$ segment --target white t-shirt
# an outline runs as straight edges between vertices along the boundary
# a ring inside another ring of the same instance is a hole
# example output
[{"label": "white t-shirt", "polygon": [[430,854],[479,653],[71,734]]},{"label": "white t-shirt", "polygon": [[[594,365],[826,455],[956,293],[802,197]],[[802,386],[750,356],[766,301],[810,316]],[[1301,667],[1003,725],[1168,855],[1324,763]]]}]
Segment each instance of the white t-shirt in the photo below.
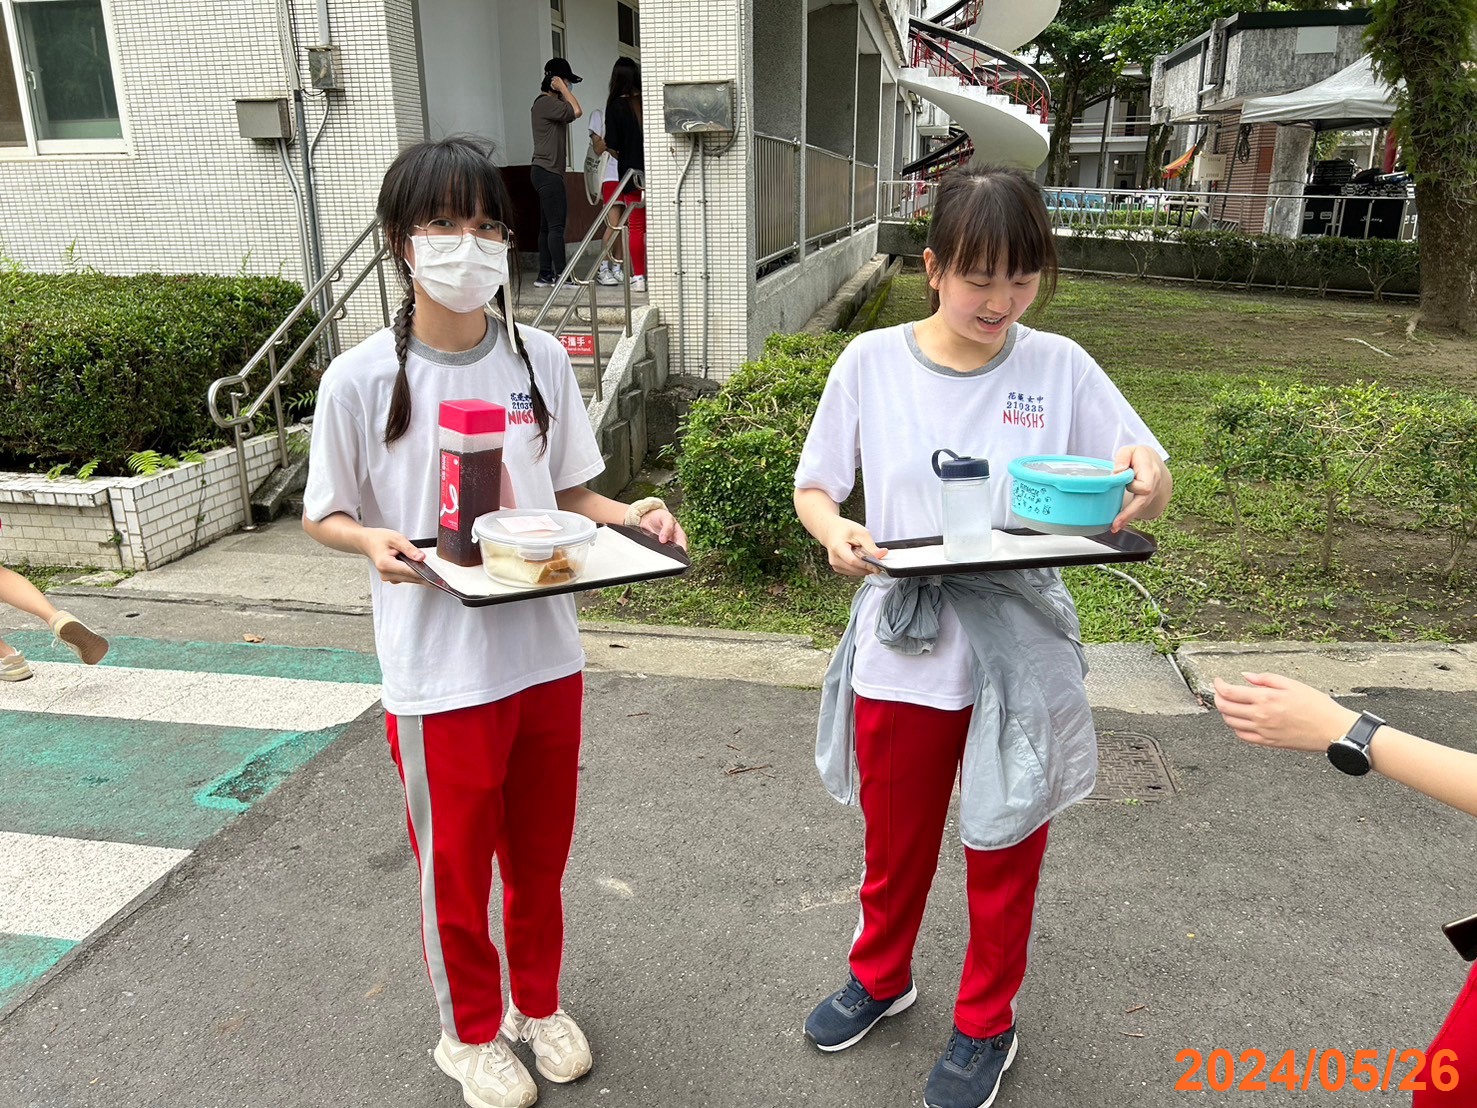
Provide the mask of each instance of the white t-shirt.
[{"label": "white t-shirt", "polygon": [[[439,518],[439,406],[443,400],[479,398],[504,406],[509,414],[502,459],[518,506],[554,508],[556,492],[580,485],[604,469],[568,356],[558,341],[542,331],[518,327],[552,418],[546,453],[537,458],[538,434],[528,389],[528,371],[500,323],[490,317],[487,337],[473,351],[440,353],[412,339],[406,365],[413,401],[408,432],[388,448],[382,442],[397,366],[392,331],[383,329],[334,360],[321,380],[314,423],[304,512],[315,522],[337,511],[359,519],[367,527],[390,528],[414,539],[435,538]],[[467,607],[448,594],[423,585],[383,583],[370,566],[376,645],[383,676],[383,705],[393,715],[425,715],[497,701],[533,685],[571,675],[584,666],[573,596],[565,595],[478,608]]]},{"label": "white t-shirt", "polygon": [[[617,160],[606,153],[601,156],[602,172],[602,182],[613,183],[618,183],[620,179]],[[589,133],[604,138],[604,116],[603,109],[597,108],[590,113],[588,127]]]},{"label": "white t-shirt", "polygon": [[[935,450],[945,447],[960,455],[990,459],[993,525],[996,529],[1026,525],[1011,514],[1009,461],[1028,455],[1066,454],[1111,459],[1122,446],[1147,444],[1165,454],[1155,438],[1097,363],[1073,340],[1016,324],[1000,354],[989,365],[962,375],[930,361],[917,346],[911,323],[861,334],[851,342],[833,367],[804,447],[795,480],[796,488],[819,488],[840,504],[852,493],[857,467],[862,470],[867,529],[879,544],[942,533],[941,484],[930,463]],[[857,615],[861,631],[854,661],[853,689],[864,697],[956,710],[974,704],[972,653],[952,609],[944,606],[938,642],[931,655],[907,656],[880,645],[874,631],[883,591],[868,587]]]}]

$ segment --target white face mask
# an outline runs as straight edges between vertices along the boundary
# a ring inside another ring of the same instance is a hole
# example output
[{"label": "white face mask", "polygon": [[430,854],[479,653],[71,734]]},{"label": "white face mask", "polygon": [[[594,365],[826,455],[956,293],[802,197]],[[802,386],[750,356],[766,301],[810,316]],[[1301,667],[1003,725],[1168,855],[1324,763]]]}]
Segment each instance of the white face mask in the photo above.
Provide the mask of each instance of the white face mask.
[{"label": "white face mask", "polygon": [[427,235],[411,236],[415,262],[410,274],[432,299],[453,312],[466,313],[482,309],[508,280],[508,244],[483,241],[466,232],[457,248],[444,252],[432,247]]}]

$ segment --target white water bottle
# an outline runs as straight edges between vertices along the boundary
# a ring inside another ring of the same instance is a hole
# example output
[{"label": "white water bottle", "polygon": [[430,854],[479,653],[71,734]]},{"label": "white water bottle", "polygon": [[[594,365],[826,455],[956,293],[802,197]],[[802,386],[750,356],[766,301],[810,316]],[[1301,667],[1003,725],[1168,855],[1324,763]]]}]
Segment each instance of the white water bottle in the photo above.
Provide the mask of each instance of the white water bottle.
[{"label": "white water bottle", "polygon": [[[940,449],[933,454],[932,465],[941,482],[944,557],[951,562],[978,562],[988,560],[992,552],[991,499],[989,460],[958,456],[948,449]],[[947,455],[951,460],[940,462],[940,455]]]}]

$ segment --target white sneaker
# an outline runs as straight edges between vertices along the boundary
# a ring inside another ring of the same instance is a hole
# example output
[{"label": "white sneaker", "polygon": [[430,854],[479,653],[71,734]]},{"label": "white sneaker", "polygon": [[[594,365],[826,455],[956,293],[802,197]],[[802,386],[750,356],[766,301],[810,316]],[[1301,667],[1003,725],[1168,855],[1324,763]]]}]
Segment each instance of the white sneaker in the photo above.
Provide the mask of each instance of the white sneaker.
[{"label": "white sneaker", "polygon": [[509,1000],[500,1032],[511,1041],[521,1041],[531,1046],[538,1072],[548,1080],[558,1083],[571,1082],[589,1072],[593,1063],[592,1053],[586,1037],[569,1015],[559,1008],[552,1016],[536,1019],[522,1015]]},{"label": "white sneaker", "polygon": [[0,681],[14,682],[28,679],[32,677],[33,673],[23,655],[18,650],[0,657]]},{"label": "white sneaker", "polygon": [[97,665],[108,652],[109,644],[107,639],[93,631],[68,612],[60,610],[53,618],[50,626],[56,639],[71,649],[85,665]]},{"label": "white sneaker", "polygon": [[460,1082],[465,1102],[473,1108],[528,1108],[538,1100],[538,1089],[525,1067],[501,1037],[482,1045],[463,1044],[443,1032],[433,1055],[438,1066],[446,1075]]},{"label": "white sneaker", "polygon": [[626,279],[622,263],[611,263],[611,272],[616,283],[624,283]]},{"label": "white sneaker", "polygon": [[597,283],[603,286],[613,286],[618,284],[619,280],[614,273],[609,263],[602,263],[597,272],[595,279]]},{"label": "white sneaker", "polygon": [[646,292],[646,278],[642,276],[636,276],[631,279],[630,286],[633,292],[643,293]]}]

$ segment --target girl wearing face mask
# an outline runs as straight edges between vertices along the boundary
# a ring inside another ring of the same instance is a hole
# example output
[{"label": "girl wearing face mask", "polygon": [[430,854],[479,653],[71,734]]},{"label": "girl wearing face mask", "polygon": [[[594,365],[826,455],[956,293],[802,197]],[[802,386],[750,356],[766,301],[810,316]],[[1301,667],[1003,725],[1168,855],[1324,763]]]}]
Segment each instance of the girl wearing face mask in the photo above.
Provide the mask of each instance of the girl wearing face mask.
[{"label": "girl wearing face mask", "polygon": [[[428,586],[400,559],[425,557],[410,540],[436,534],[439,502],[437,425],[441,401],[478,397],[508,409],[503,464],[518,506],[571,510],[599,522],[638,525],[664,542],[686,543],[682,530],[659,500],[620,504],[582,486],[604,469],[568,356],[551,335],[514,325],[508,289],[510,203],[488,149],[476,140],[456,137],[409,147],[390,165],[377,209],[406,293],[393,324],[332,361],[319,386],[303,526],[316,541],[370,560],[375,627],[390,748],[405,788],[411,843],[419,864],[423,944],[442,1029],[433,1057],[474,1108],[522,1108],[539,1094],[519,1052],[550,1082],[574,1081],[592,1068],[590,1043],[560,1002],[559,980],[564,941],[561,883],[573,836],[581,727],[583,658],[571,595],[473,609]],[[506,1003],[499,953],[488,935],[494,860],[503,888],[503,933],[511,998]]]}]

